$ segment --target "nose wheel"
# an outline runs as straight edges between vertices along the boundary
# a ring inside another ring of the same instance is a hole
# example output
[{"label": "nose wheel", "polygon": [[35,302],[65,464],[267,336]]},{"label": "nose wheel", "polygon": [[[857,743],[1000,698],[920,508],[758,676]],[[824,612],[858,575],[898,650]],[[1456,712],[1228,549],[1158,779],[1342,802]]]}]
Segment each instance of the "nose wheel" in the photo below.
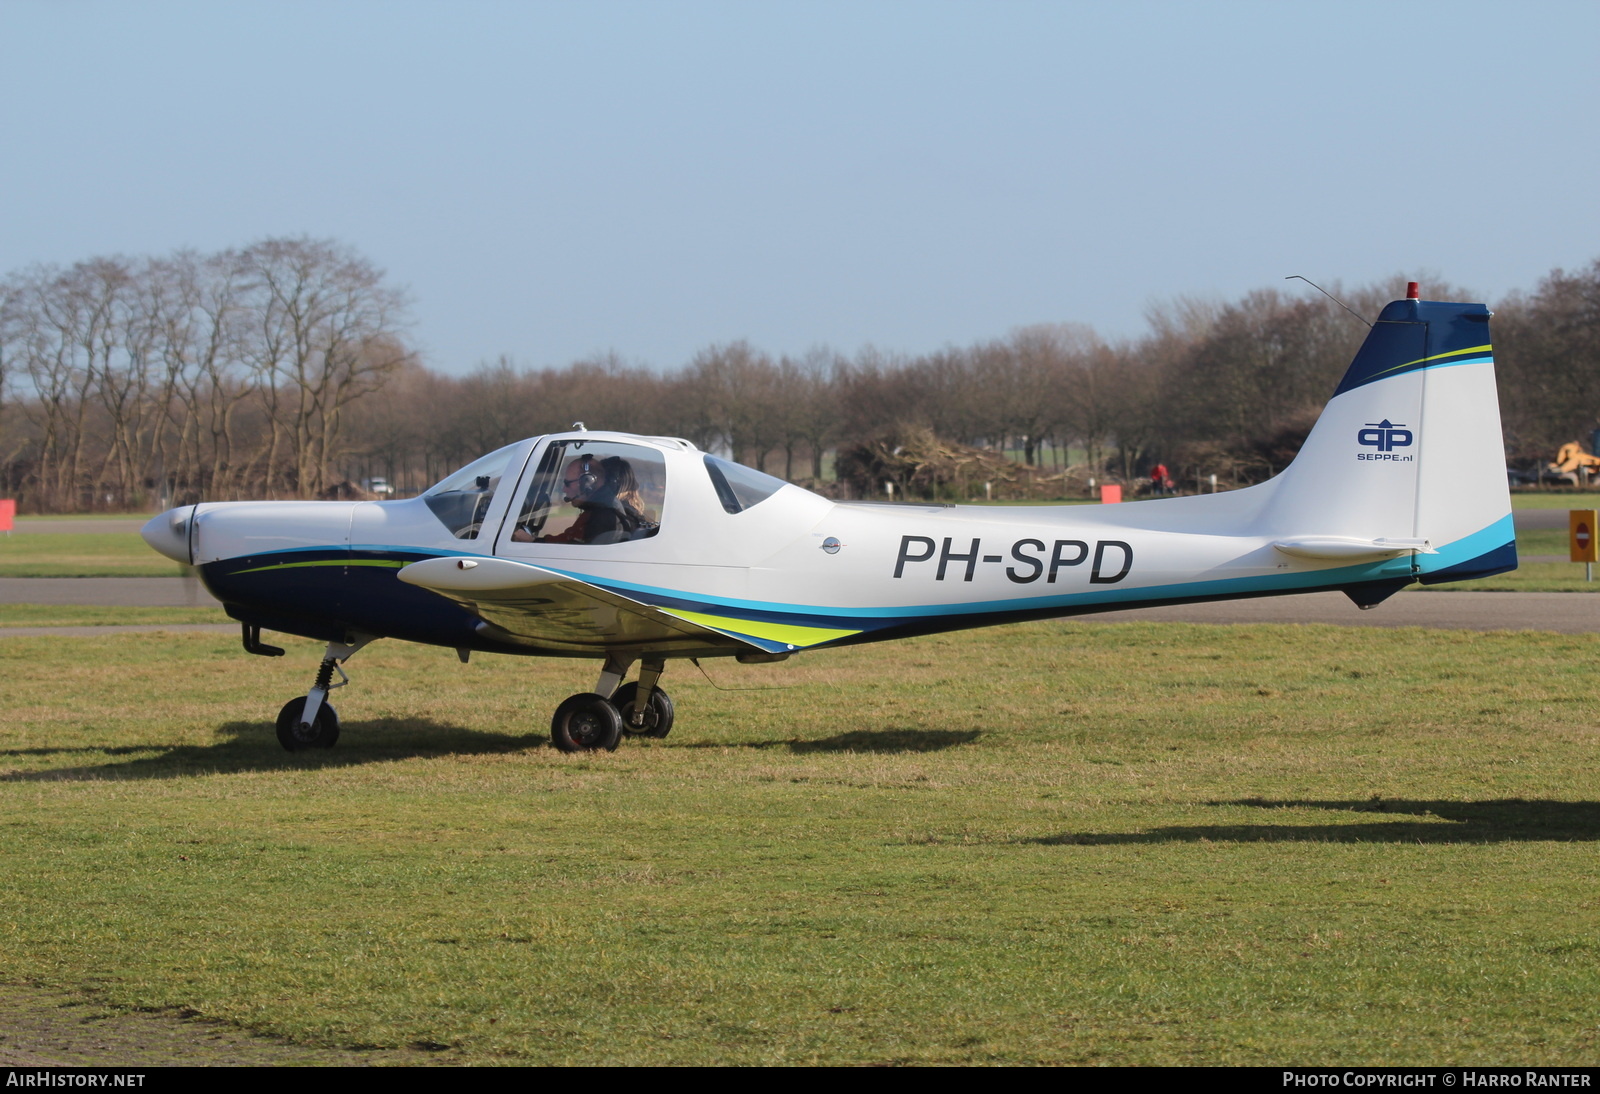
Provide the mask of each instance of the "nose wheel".
[{"label": "nose wheel", "polygon": [[[348,684],[349,678],[340,664],[373,639],[365,635],[355,635],[347,642],[329,642],[315,680],[307,695],[292,699],[280,710],[276,723],[277,738],[284,749],[293,752],[314,748],[332,748],[340,736],[340,724],[336,710],[326,701],[329,691]],[[340,678],[340,683],[332,683],[335,672]],[[250,648],[248,630],[246,648]]]},{"label": "nose wheel", "polygon": [[275,725],[279,743],[290,752],[314,748],[333,748],[340,734],[340,724],[337,713],[331,704],[323,701],[310,722],[304,719],[307,697],[301,696],[290,700],[280,711]]}]

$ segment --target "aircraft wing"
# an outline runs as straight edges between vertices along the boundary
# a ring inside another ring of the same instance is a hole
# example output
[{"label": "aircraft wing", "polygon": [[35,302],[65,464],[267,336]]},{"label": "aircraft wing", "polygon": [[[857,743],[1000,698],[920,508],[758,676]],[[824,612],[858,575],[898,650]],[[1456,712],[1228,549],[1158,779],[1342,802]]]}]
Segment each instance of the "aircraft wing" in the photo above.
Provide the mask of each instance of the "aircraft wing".
[{"label": "aircraft wing", "polygon": [[398,572],[399,579],[456,601],[480,618],[485,636],[552,652],[597,653],[632,650],[641,653],[691,655],[722,653],[772,654],[775,646],[712,628],[564,574],[517,561],[480,556],[434,558],[407,565]]}]

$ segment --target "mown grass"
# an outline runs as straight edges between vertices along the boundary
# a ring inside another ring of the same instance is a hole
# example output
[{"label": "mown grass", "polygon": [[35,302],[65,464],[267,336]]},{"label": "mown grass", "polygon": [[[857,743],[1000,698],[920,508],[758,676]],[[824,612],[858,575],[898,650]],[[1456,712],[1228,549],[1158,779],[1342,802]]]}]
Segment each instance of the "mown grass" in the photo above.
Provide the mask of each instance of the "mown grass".
[{"label": "mown grass", "polygon": [[184,568],[177,563],[154,552],[136,532],[104,533],[15,534],[0,537],[0,577],[180,576]]},{"label": "mown grass", "polygon": [[1512,492],[1512,504],[1514,509],[1600,509],[1600,494],[1575,492],[1569,493],[1554,491],[1535,491],[1523,492]]},{"label": "mown grass", "polygon": [[99,606],[32,604],[0,604],[0,628],[60,626],[186,624],[229,623],[230,619],[219,606],[190,608],[182,607]]},{"label": "mown grass", "polygon": [[136,511],[17,515],[14,519],[18,526],[41,522],[100,520],[148,520],[154,513],[144,510]]},{"label": "mown grass", "polygon": [[1597,1051],[1597,923],[1592,642],[1585,637],[1314,627],[1209,627],[1056,622],[813,654],[770,668],[706,667],[723,692],[678,663],[666,679],[680,710],[672,738],[570,757],[543,743],[550,708],[592,682],[590,664],[484,657],[463,668],[451,652],[380,642],[351,662],[356,686],[336,693],[346,733],[332,752],[283,754],[270,729],[278,705],[308,684],[318,650],[293,639],[286,659],[245,658],[228,635],[8,640],[0,645],[9,698],[0,720],[0,979],[94,992],[117,1006],[176,1007],[313,1044],[436,1046],[449,1061],[564,1063],[1589,1063]]}]

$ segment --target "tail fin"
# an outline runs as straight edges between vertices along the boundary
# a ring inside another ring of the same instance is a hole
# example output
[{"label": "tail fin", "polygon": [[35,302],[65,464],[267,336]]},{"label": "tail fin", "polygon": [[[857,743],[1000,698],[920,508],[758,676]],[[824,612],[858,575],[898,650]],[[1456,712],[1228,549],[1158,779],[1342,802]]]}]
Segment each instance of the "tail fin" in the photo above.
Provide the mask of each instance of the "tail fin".
[{"label": "tail fin", "polygon": [[1269,522],[1284,533],[1427,544],[1409,557],[1411,578],[1427,584],[1487,576],[1516,568],[1517,562],[1488,323],[1491,313],[1482,305],[1405,299],[1386,305],[1294,462],[1280,477]]}]

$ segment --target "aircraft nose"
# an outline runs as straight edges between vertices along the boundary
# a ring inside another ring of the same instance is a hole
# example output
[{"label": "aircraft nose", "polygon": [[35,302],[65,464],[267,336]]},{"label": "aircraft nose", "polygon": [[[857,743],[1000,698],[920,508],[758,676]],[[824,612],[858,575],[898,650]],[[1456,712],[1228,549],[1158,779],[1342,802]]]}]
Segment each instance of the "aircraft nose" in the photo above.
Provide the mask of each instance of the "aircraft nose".
[{"label": "aircraft nose", "polygon": [[143,526],[140,534],[150,547],[165,556],[181,563],[188,564],[192,562],[189,545],[190,524],[195,506],[191,505],[169,510],[153,518]]}]

